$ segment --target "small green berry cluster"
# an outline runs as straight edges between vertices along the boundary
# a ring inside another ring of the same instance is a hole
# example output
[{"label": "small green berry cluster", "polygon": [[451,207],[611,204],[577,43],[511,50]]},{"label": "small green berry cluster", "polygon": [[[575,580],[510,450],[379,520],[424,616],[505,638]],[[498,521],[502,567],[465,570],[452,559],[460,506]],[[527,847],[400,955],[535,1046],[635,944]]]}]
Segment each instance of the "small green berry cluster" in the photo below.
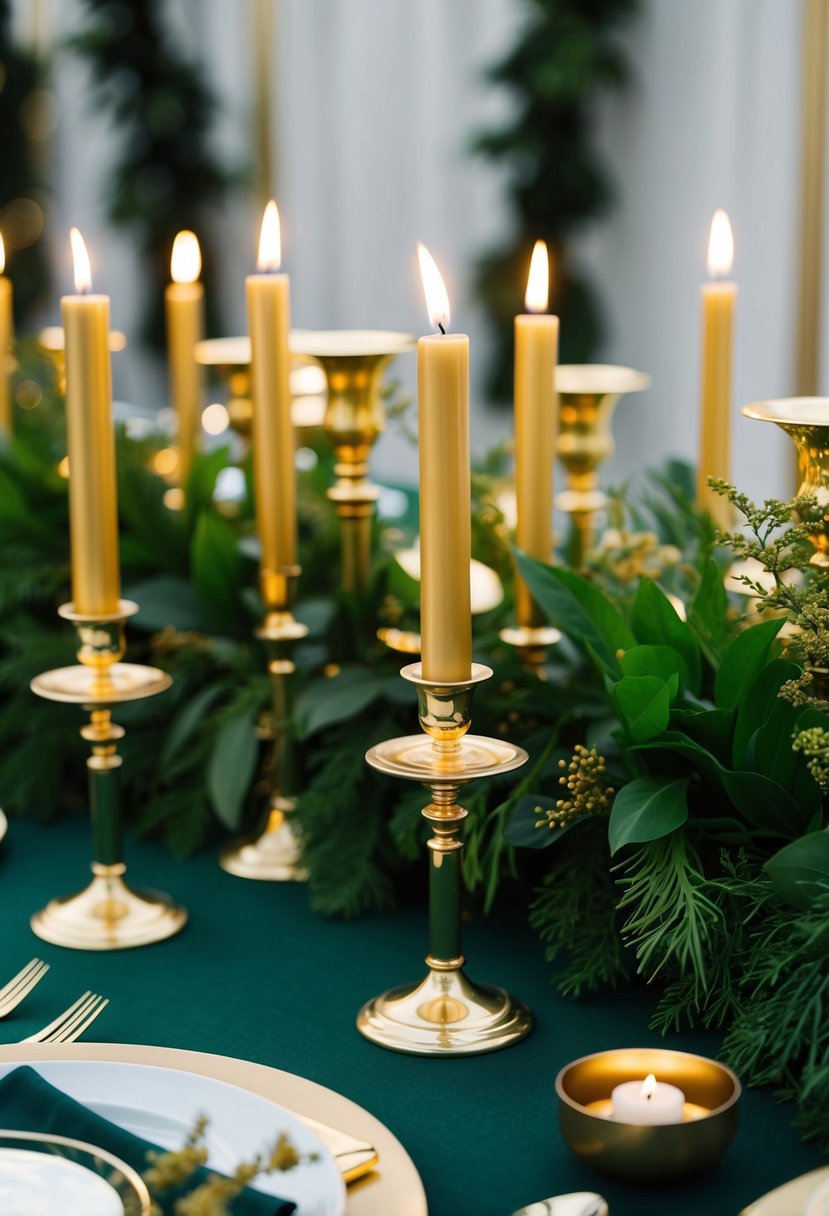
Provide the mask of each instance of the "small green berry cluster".
[{"label": "small green berry cluster", "polygon": [[559,777],[559,784],[567,790],[567,796],[558,800],[555,808],[536,808],[536,813],[543,816],[535,826],[556,829],[568,826],[574,819],[589,815],[605,814],[609,809],[615,792],[612,786],[606,784],[606,762],[595,747],[588,748],[582,744],[577,744],[570,762],[559,760],[559,767],[567,771]]}]

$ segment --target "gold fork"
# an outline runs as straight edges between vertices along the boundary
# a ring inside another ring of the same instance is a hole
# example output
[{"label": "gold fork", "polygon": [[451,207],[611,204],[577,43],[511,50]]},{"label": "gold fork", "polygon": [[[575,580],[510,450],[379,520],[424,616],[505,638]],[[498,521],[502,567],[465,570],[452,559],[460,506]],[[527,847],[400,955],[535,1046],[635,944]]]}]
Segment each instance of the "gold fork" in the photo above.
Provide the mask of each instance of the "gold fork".
[{"label": "gold fork", "polygon": [[34,1034],[25,1038],[20,1042],[72,1042],[79,1038],[89,1027],[100,1014],[109,1002],[107,998],[87,991],[53,1021]]},{"label": "gold fork", "polygon": [[0,990],[0,1018],[7,1016],[24,1000],[49,969],[49,965],[38,958],[34,958],[5,985]]}]

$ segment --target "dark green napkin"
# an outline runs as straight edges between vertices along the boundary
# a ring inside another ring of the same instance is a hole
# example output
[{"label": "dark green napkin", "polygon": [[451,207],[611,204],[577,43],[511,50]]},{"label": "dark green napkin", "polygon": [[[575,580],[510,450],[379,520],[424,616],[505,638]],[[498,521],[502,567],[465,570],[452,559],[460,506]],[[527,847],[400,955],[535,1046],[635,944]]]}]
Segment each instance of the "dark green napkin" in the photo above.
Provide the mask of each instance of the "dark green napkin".
[{"label": "dark green napkin", "polygon": [[[148,1166],[146,1154],[158,1147],[106,1120],[50,1084],[29,1066],[20,1066],[0,1080],[0,1127],[8,1130],[38,1132],[62,1135],[89,1143],[112,1153],[141,1174]],[[296,1209],[294,1203],[247,1189],[230,1205],[234,1216],[288,1216]],[[180,1190],[156,1197],[165,1216],[173,1216],[175,1200],[185,1192]],[[216,1171],[201,1167],[194,1174],[190,1190]]]}]

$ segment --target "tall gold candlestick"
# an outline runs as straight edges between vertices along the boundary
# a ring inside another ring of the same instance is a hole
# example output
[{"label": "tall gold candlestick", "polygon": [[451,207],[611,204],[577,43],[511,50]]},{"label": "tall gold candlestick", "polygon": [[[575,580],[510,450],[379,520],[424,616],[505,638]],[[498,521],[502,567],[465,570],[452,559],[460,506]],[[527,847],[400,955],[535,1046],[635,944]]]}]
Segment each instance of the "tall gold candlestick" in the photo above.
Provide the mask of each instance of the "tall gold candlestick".
[{"label": "tall gold candlestick", "polygon": [[[559,318],[546,314],[549,291],[549,262],[546,244],[539,240],[534,247],[525,301],[529,313],[515,317],[515,480],[517,513],[516,538],[519,549],[544,562],[551,561],[552,545],[553,475],[557,426],[557,406],[554,380],[558,348]],[[515,593],[518,624],[523,628],[537,628],[545,624],[545,618],[534,603],[524,580],[516,576]]]},{"label": "tall gold candlestick", "polygon": [[720,528],[729,529],[731,522],[730,504],[707,486],[707,478],[712,477],[730,479],[730,419],[732,384],[732,343],[733,321],[737,290],[736,283],[717,278],[731,272],[733,260],[733,238],[727,214],[719,209],[712,219],[708,258],[708,269],[713,281],[702,286],[702,352],[700,446],[697,489],[698,504],[710,513]]},{"label": "tall gold candlestick", "polygon": [[171,259],[171,282],[165,290],[168,355],[172,403],[177,416],[178,430],[178,479],[181,485],[186,482],[199,439],[202,389],[201,368],[195,358],[195,346],[203,338],[203,285],[198,281],[201,268],[201,255],[198,241],[194,233],[186,230],[178,233],[174,242]]},{"label": "tall gold candlestick", "polygon": [[471,501],[469,432],[469,337],[444,332],[449,319],[448,297],[438,269],[424,245],[417,246],[430,320],[442,333],[423,337],[418,341],[418,389],[420,493],[422,662],[424,679],[437,682],[467,681],[471,668],[471,611],[470,607]]},{"label": "tall gold candlestick", "polygon": [[10,379],[12,362],[11,354],[13,331],[13,296],[11,280],[3,273],[5,269],[5,252],[2,234],[0,234],[0,434],[10,435],[13,428],[13,416]]},{"label": "tall gold candlestick", "polygon": [[296,527],[294,441],[291,415],[289,334],[290,326],[290,283],[287,274],[277,274],[281,259],[279,215],[272,199],[266,207],[261,229],[257,274],[248,276],[246,283],[251,347],[251,378],[253,413],[253,448],[257,522],[262,550],[260,573],[263,594],[266,604],[285,601],[284,574],[296,565]]},{"label": "tall gold candlestick", "polygon": [[120,592],[115,456],[109,342],[109,297],[90,294],[91,274],[87,251],[79,231],[73,228],[70,233],[75,265],[76,294],[62,298],[62,313],[65,336],[67,429],[70,473],[69,491],[73,605],[76,612],[92,617],[112,615],[118,611]]}]

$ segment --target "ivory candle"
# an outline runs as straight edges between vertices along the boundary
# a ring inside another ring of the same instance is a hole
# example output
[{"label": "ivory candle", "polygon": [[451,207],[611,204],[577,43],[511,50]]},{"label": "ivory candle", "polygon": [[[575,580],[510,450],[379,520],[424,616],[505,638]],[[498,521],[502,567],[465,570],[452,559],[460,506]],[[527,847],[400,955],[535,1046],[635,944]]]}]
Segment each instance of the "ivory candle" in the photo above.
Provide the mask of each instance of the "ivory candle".
[{"label": "ivory candle", "polygon": [[615,1121],[638,1125],[649,1125],[682,1123],[684,1114],[685,1096],[682,1090],[675,1086],[657,1081],[654,1074],[649,1074],[643,1082],[635,1081],[625,1082],[615,1087],[611,1092],[612,1116]]},{"label": "ivory candle", "polygon": [[708,271],[712,281],[702,286],[701,412],[697,491],[698,505],[710,513],[720,528],[729,529],[731,522],[731,508],[729,502],[706,485],[708,477],[730,479],[730,419],[732,384],[732,342],[733,322],[737,291],[737,283],[724,279],[732,270],[734,244],[730,223],[726,212],[719,210],[714,213],[711,225],[708,256]]},{"label": "ivory candle", "polygon": [[418,254],[431,324],[441,331],[439,335],[423,336],[418,343],[418,392],[421,594],[422,672],[424,679],[437,683],[468,680],[471,673],[471,620],[470,597],[471,507],[469,427],[469,344],[467,335],[445,334],[449,319],[449,302],[441,276],[428,250],[419,243]]},{"label": "ivory candle", "polygon": [[195,358],[195,346],[203,338],[203,285],[198,281],[201,269],[201,255],[198,240],[193,232],[185,230],[176,234],[171,257],[171,282],[165,290],[168,356],[172,404],[176,412],[178,429],[178,481],[185,485],[191,467],[200,432],[202,384],[200,367]]},{"label": "ivory candle", "polygon": [[296,528],[294,442],[291,414],[289,335],[290,327],[290,283],[287,275],[277,273],[281,260],[280,216],[272,199],[266,207],[261,227],[257,273],[247,277],[246,283],[251,349],[251,378],[253,455],[257,523],[262,549],[260,575],[265,599],[271,605],[268,589],[282,585],[284,571],[296,564]]},{"label": "ivory candle", "polygon": [[[549,259],[546,243],[537,241],[533,250],[525,300],[528,313],[515,317],[514,409],[515,448],[516,542],[520,549],[543,562],[550,563],[552,552],[553,471],[557,425],[556,393],[554,385],[559,329],[559,317],[546,314],[549,295]],[[533,628],[546,624],[545,618],[534,603],[525,582],[516,574],[515,594],[517,619],[520,627]]]},{"label": "ivory candle", "polygon": [[75,611],[92,617],[110,615],[118,611],[120,593],[116,477],[109,340],[110,297],[92,294],[89,258],[81,234],[73,227],[70,236],[74,261],[76,294],[63,297],[61,302],[65,341],[67,430],[68,436],[72,598]]},{"label": "ivory candle", "polygon": [[11,375],[12,359],[11,355],[13,332],[13,294],[11,280],[4,274],[5,266],[5,252],[2,234],[0,234],[0,435],[10,436],[13,428],[13,416],[11,392]]}]

